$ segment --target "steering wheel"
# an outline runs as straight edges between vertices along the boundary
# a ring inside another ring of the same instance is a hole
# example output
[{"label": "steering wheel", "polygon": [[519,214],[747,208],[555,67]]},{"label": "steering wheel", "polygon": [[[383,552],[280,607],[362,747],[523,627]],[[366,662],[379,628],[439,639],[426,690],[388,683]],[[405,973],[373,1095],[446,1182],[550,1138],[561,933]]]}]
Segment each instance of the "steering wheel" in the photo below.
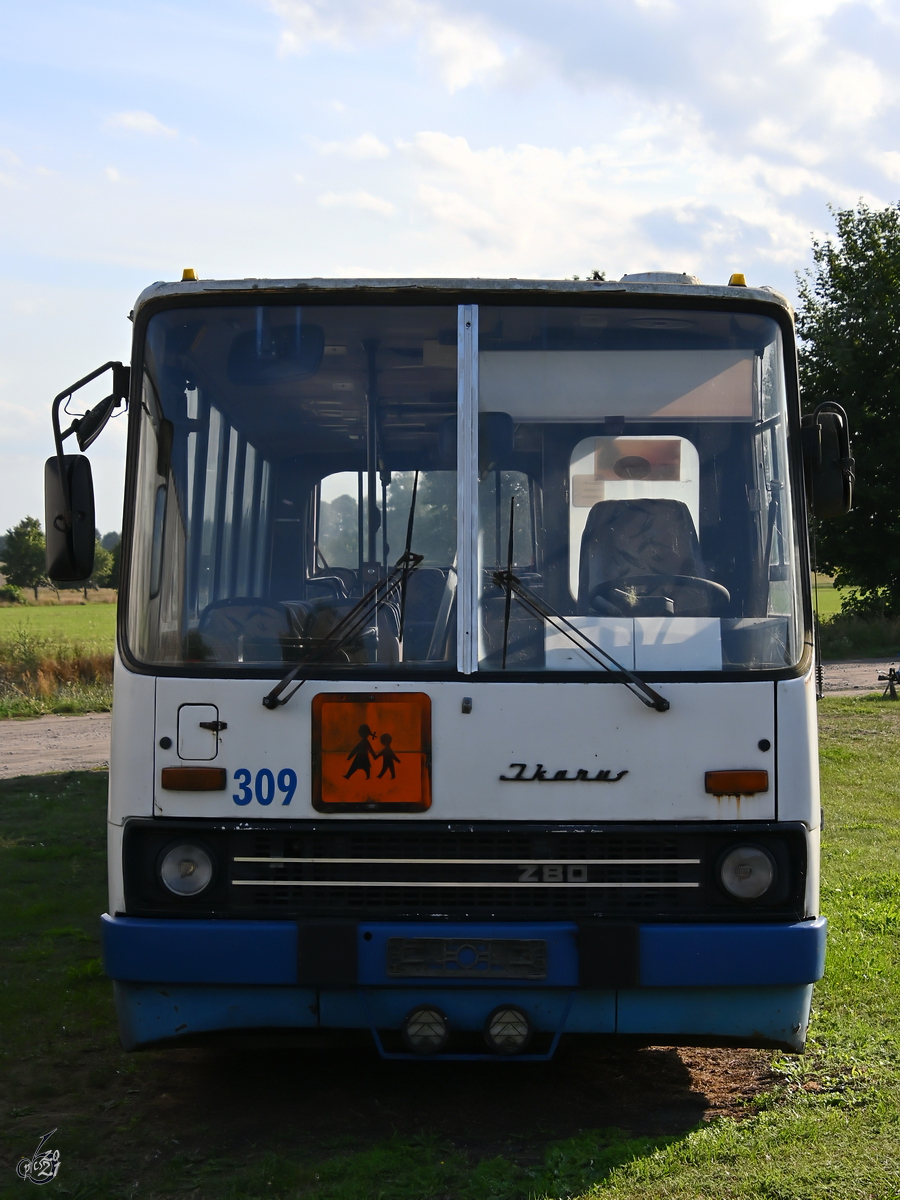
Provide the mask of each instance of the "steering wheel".
[{"label": "steering wheel", "polygon": [[[671,574],[628,575],[615,580],[607,580],[592,588],[589,595],[591,606],[601,611],[610,603],[624,616],[640,615],[640,601],[645,597],[665,596],[673,601],[674,615],[698,617],[717,615],[731,600],[730,594],[724,586],[705,578]],[[596,604],[597,598],[605,603]],[[630,600],[629,591],[634,599]]]}]

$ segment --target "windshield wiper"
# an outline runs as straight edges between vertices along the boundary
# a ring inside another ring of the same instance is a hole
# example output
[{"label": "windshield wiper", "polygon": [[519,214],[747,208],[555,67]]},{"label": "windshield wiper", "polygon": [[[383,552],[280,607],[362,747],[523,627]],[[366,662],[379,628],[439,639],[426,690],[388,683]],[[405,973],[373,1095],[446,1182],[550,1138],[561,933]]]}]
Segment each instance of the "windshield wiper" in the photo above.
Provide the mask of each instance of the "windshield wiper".
[{"label": "windshield wiper", "polygon": [[414,476],[408,521],[404,554],[401,560],[404,564],[403,572],[400,589],[400,616],[398,640],[403,643],[406,609],[407,585],[411,569],[409,565],[411,558],[411,545],[413,530],[419,473],[417,469]]},{"label": "windshield wiper", "polygon": [[670,703],[632,671],[625,667],[521,582],[508,565],[506,571],[496,570],[492,576],[493,582],[506,591],[506,605],[504,627],[503,664],[505,669],[506,661],[511,600],[514,595],[525,610],[540,619],[550,621],[554,628],[565,636],[579,650],[608,671],[620,673],[624,678],[620,681],[647,706],[659,712],[664,712],[670,709]]},{"label": "windshield wiper", "polygon": [[306,670],[333,654],[362,632],[381,607],[403,586],[410,573],[418,567],[424,559],[423,555],[415,554],[407,549],[386,578],[377,582],[335,626],[331,632],[318,647],[311,648],[302,659],[263,699],[263,706],[273,710],[286,704],[305,682],[304,677],[287,696],[282,695],[287,687]]}]

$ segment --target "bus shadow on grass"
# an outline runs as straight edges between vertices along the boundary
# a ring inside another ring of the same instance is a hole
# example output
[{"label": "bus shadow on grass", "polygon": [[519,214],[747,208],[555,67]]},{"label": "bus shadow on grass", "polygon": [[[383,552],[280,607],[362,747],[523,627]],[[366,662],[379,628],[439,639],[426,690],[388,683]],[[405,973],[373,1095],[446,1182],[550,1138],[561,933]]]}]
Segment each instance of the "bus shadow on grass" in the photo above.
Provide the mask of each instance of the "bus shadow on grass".
[{"label": "bus shadow on grass", "polygon": [[12,1185],[16,1163],[51,1129],[61,1156],[59,1188],[101,1200],[138,1181],[141,1195],[164,1195],[192,1184],[198,1197],[302,1196],[355,1200],[362,1196],[512,1200],[530,1196],[579,1194],[626,1163],[640,1160],[682,1138],[711,1112],[752,1111],[745,1099],[763,1086],[769,1056],[754,1051],[638,1049],[575,1036],[564,1038],[552,1063],[389,1062],[379,1058],[369,1035],[221,1034],[205,1042],[124,1053],[118,1044],[110,983],[99,968],[99,915],[105,907],[105,771],[16,778],[0,782],[0,929],[0,969],[6,984],[0,991],[2,1149],[0,1196]]}]

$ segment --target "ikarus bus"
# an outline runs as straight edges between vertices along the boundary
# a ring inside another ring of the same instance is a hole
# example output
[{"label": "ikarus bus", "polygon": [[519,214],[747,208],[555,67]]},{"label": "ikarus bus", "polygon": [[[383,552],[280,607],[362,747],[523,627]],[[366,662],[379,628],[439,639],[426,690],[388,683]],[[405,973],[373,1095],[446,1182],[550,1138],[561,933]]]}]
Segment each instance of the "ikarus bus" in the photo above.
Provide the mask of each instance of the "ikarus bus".
[{"label": "ikarus bus", "polygon": [[[109,911],[103,918],[105,969],[114,982],[122,1041],[127,1049],[224,1030],[368,1030],[383,1056],[549,1058],[563,1034],[608,1034],[639,1041],[803,1049],[813,985],[823,971],[826,925],[817,908],[820,819],[807,511],[832,517],[849,508],[852,473],[845,415],[828,405],[801,421],[792,310],[776,291],[659,272],[608,282],[489,280],[197,280],[189,270],[181,282],[153,284],[135,303],[132,365],[110,363],[56,397],[56,454],[47,465],[49,574],[62,581],[90,574],[94,526],[89,460],[62,452],[69,433],[86,449],[119,403],[130,406],[109,799]],[[113,394],[62,429],[79,386],[111,369]]]}]

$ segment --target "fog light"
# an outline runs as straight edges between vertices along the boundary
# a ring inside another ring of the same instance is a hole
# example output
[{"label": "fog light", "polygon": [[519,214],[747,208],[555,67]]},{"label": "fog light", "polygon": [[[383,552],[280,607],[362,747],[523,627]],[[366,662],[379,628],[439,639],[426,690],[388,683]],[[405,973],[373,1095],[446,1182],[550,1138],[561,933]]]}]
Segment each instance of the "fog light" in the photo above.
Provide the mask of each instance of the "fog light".
[{"label": "fog light", "polygon": [[776,876],[776,868],[774,860],[767,850],[754,846],[739,846],[728,852],[721,861],[719,871],[722,884],[726,891],[736,898],[743,900],[754,900],[760,898],[771,888]]},{"label": "fog light", "polygon": [[162,881],[168,890],[179,896],[197,895],[205,889],[211,881],[213,873],[212,859],[207,851],[196,845],[185,843],[174,846],[166,852],[161,862],[159,871]]},{"label": "fog light", "polygon": [[440,1009],[431,1005],[420,1005],[411,1010],[404,1020],[403,1035],[409,1049],[416,1054],[427,1055],[439,1053],[446,1045],[449,1035],[448,1019]]},{"label": "fog light", "polygon": [[489,1015],[485,1024],[484,1037],[489,1047],[499,1054],[509,1055],[523,1052],[532,1036],[532,1028],[527,1015],[519,1007],[512,1005],[502,1005],[494,1009]]}]

